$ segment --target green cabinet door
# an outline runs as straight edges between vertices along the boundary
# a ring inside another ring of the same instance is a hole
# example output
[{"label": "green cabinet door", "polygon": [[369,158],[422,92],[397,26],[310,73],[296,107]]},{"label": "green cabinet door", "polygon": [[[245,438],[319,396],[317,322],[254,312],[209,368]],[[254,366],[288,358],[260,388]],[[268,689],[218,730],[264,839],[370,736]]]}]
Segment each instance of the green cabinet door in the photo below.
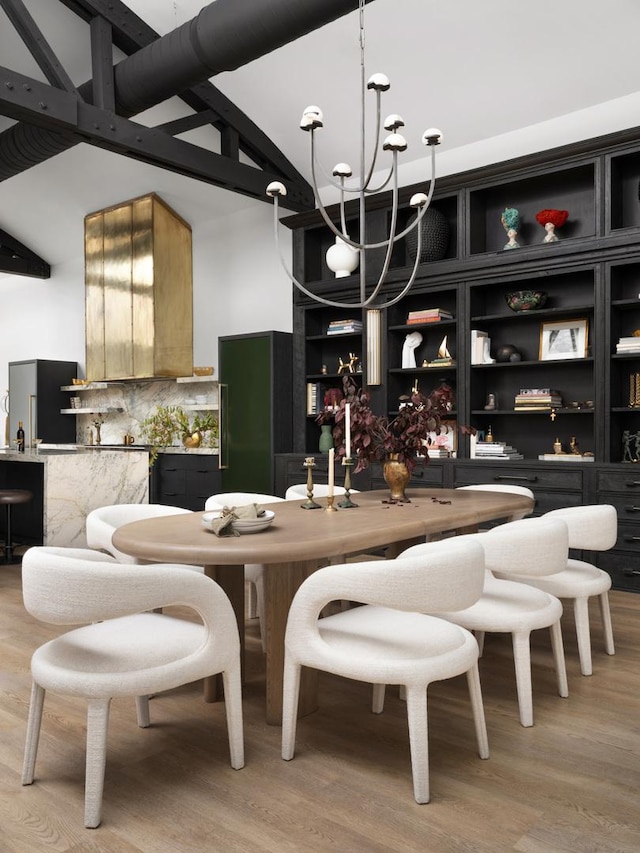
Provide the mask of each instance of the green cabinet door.
[{"label": "green cabinet door", "polygon": [[226,431],[227,467],[222,470],[222,491],[247,491],[274,494],[274,454],[292,450],[292,334],[272,331],[262,333],[223,337],[219,339],[219,366],[220,380],[227,388],[225,423]]}]

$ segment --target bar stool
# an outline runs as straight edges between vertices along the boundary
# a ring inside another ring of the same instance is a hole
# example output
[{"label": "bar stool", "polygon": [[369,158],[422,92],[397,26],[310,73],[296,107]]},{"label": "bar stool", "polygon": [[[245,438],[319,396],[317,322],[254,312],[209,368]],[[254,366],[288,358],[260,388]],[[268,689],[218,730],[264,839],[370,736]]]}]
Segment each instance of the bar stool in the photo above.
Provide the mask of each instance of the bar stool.
[{"label": "bar stool", "polygon": [[0,489],[0,505],[6,506],[6,536],[4,546],[4,563],[9,564],[13,563],[13,548],[11,528],[11,509],[13,504],[20,504],[30,502],[34,494],[30,491],[22,489]]}]

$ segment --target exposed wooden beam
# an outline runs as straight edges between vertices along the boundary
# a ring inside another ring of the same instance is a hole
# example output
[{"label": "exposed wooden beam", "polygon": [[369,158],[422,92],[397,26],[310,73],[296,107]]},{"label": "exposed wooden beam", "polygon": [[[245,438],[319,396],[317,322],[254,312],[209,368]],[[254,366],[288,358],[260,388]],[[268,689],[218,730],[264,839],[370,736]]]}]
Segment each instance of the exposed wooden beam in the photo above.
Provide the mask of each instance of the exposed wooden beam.
[{"label": "exposed wooden beam", "polygon": [[[79,100],[69,93],[0,66],[0,111],[7,115],[47,129],[74,134],[82,140],[118,153],[257,199],[267,201],[264,189],[269,182],[280,179],[278,173],[265,171],[172,137],[164,131],[142,125]],[[286,199],[288,209],[299,211],[308,209],[307,199],[293,186]]]},{"label": "exposed wooden beam", "polygon": [[0,272],[39,278],[50,278],[50,265],[31,250],[4,230],[0,229]]},{"label": "exposed wooden beam", "polygon": [[51,84],[79,96],[76,88],[41,31],[25,6],[22,0],[0,0],[0,5],[43,72]]}]

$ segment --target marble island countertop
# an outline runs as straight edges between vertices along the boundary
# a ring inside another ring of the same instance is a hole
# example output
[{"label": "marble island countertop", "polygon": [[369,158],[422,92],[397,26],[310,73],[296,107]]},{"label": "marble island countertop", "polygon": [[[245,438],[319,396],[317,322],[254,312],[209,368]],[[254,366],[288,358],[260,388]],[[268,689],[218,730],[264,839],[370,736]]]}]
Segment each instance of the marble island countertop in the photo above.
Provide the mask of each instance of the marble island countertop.
[{"label": "marble island countertop", "polygon": [[[41,445],[38,450],[27,450],[21,452],[9,447],[0,447],[0,457],[7,460],[22,462],[39,462],[44,464],[48,458],[62,455],[66,456],[97,452],[122,452],[131,453],[135,452],[148,454],[151,446],[143,445],[93,445],[57,444],[55,445]],[[187,448],[180,446],[163,448],[158,453],[184,455],[218,455],[218,448]]]}]

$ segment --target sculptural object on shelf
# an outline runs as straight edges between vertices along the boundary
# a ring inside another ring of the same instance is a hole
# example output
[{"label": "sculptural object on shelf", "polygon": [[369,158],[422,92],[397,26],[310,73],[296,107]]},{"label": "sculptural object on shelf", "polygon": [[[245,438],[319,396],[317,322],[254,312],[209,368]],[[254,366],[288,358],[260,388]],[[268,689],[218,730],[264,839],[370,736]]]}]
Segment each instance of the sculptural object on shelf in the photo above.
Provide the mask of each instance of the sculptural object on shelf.
[{"label": "sculptural object on shelf", "polygon": [[561,227],[566,223],[568,216],[568,211],[555,209],[545,209],[540,211],[536,215],[536,220],[545,228],[546,234],[543,241],[545,243],[557,242],[558,238],[554,230]]},{"label": "sculptural object on shelf", "polygon": [[421,333],[416,331],[414,331],[406,335],[402,351],[402,368],[416,368],[416,357],[415,352],[418,346],[422,343],[423,337]]},{"label": "sculptural object on shelf", "polygon": [[520,220],[519,211],[514,208],[505,208],[501,216],[501,221],[504,228],[507,233],[508,241],[503,248],[507,250],[519,248],[519,244],[516,240],[520,226]]}]

